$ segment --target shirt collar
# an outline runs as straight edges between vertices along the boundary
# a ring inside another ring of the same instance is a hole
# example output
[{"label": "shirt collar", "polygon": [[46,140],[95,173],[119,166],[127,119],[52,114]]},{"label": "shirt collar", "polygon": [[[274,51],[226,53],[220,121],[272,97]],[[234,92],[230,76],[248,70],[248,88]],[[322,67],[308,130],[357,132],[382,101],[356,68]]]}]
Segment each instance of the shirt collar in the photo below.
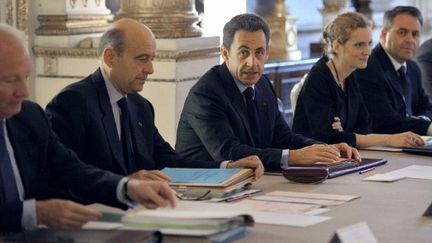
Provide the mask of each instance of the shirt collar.
[{"label": "shirt collar", "polygon": [[406,62],[400,63],[393,58],[389,53],[386,53],[388,52],[384,50],[387,55],[389,58],[395,70],[398,71],[402,65],[403,66],[405,67],[405,71],[406,69]]},{"label": "shirt collar", "polygon": [[[249,87],[252,87],[252,89],[255,89],[255,85],[253,85],[249,86],[245,85],[238,80],[236,79],[234,79],[235,83],[238,88],[241,94],[242,93]],[[255,98],[255,92],[253,93],[254,95]]]},{"label": "shirt collar", "polygon": [[105,84],[108,94],[110,100],[110,104],[112,105],[117,103],[117,101],[126,96],[123,95],[113,86],[112,81],[109,80],[106,75],[103,69],[101,68],[100,68]]}]

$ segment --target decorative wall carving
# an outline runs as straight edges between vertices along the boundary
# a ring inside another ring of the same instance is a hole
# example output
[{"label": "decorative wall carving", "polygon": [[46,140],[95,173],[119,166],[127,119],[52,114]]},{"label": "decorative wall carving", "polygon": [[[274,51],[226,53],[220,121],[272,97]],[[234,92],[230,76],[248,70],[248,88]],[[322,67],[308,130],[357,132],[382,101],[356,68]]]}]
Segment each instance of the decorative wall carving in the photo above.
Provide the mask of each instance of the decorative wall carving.
[{"label": "decorative wall carving", "polygon": [[[33,52],[36,57],[60,57],[83,58],[93,58],[97,57],[97,52],[95,48],[77,48],[55,47],[43,47],[35,46],[33,48]],[[172,61],[174,62],[192,60],[200,60],[204,58],[209,58],[214,57],[220,55],[219,48],[209,48],[200,50],[179,52],[173,51],[156,51],[155,56],[155,61]]]},{"label": "decorative wall carving", "polygon": [[29,12],[28,8],[29,8],[27,0],[17,0],[17,9],[16,14],[17,18],[16,23],[16,27],[25,33],[28,34],[28,20]]},{"label": "decorative wall carving", "polygon": [[7,24],[15,27],[27,34],[28,32],[28,0],[5,0],[5,11],[3,12],[5,15],[5,21]]},{"label": "decorative wall carving", "polygon": [[195,8],[195,0],[139,0],[141,1],[133,0],[122,0],[120,3],[120,9],[115,18],[117,19],[127,17],[134,19],[147,25],[154,33],[157,38],[172,38],[195,37],[203,35],[200,29],[196,24],[199,20],[198,14]]}]

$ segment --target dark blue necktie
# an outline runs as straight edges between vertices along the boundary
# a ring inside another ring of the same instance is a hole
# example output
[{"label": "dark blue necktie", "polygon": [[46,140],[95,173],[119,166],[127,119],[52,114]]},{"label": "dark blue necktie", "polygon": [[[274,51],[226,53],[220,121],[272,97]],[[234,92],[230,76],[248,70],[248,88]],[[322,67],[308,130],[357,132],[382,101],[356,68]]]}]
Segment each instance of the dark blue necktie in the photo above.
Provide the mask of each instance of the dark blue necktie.
[{"label": "dark blue necktie", "polygon": [[254,98],[254,90],[252,87],[248,87],[244,92],[243,90],[243,94],[245,97],[247,107],[247,111],[249,119],[249,123],[251,130],[251,131],[255,146],[258,146],[260,143],[260,133],[261,131],[259,123],[259,119],[257,109],[256,102]]},{"label": "dark blue necktie", "polygon": [[20,201],[16,181],[12,167],[11,161],[6,146],[4,130],[5,126],[4,125],[4,120],[0,120],[0,171],[2,182],[4,195],[4,199],[6,203],[16,202]]},{"label": "dark blue necktie", "polygon": [[134,153],[132,143],[130,124],[130,119],[128,106],[127,99],[128,98],[124,97],[117,102],[120,108],[121,112],[120,118],[121,122],[121,139],[123,150],[124,159],[127,164],[126,164],[129,173],[132,173],[136,171],[136,168],[134,158]]},{"label": "dark blue necktie", "polygon": [[404,98],[405,106],[405,110],[407,118],[408,117],[412,115],[412,90],[411,83],[407,76],[406,75],[406,70],[405,66],[401,66],[398,71],[399,76],[402,89]]}]

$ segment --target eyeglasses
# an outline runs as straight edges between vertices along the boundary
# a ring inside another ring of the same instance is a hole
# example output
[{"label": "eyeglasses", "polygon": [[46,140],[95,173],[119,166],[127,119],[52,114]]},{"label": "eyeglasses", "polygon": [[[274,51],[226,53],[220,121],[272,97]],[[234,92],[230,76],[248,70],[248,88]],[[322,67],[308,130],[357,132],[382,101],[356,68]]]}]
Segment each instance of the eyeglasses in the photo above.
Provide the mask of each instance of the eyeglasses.
[{"label": "eyeglasses", "polygon": [[196,201],[208,200],[211,199],[210,195],[211,190],[194,190],[190,191],[180,192],[175,192],[176,197],[181,200]]}]

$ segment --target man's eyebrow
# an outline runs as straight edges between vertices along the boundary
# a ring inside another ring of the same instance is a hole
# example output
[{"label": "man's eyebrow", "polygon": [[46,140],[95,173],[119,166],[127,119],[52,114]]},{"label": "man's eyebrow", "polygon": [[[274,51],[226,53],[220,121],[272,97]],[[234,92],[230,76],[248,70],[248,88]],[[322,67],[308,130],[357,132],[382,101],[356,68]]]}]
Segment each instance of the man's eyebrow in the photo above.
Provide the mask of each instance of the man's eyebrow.
[{"label": "man's eyebrow", "polygon": [[139,59],[142,58],[151,58],[155,55],[147,54],[140,54],[136,56],[134,57]]},{"label": "man's eyebrow", "polygon": [[238,49],[249,49],[249,47],[245,45],[241,45]]}]

